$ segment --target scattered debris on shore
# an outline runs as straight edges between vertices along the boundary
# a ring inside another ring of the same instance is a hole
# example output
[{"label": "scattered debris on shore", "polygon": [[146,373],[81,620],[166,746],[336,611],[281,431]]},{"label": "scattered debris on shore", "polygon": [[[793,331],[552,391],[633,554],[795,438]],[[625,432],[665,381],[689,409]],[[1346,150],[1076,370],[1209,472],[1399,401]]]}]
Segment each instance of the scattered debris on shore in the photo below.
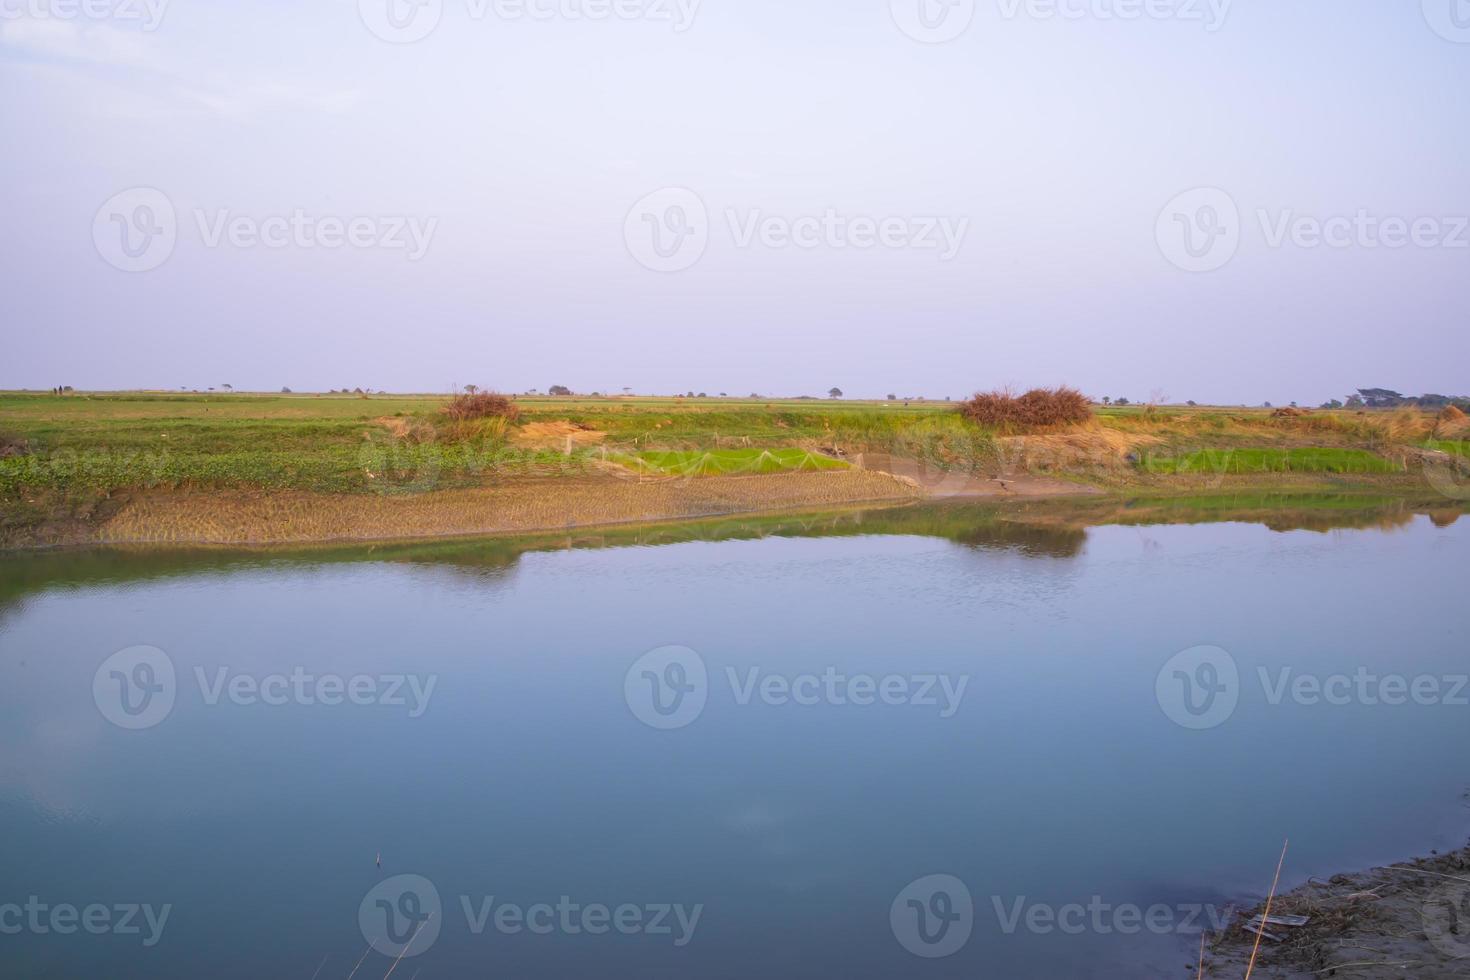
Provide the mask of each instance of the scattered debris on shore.
[{"label": "scattered debris on shore", "polygon": [[[1451,853],[1352,874],[1338,874],[1326,881],[1312,880],[1289,893],[1274,896],[1252,977],[1261,980],[1314,980],[1318,978],[1409,978],[1413,980],[1445,980],[1470,977],[1470,846]],[[1250,926],[1264,914],[1259,906],[1238,917],[1224,933],[1214,939],[1207,954],[1203,977],[1243,978],[1258,938]]]}]

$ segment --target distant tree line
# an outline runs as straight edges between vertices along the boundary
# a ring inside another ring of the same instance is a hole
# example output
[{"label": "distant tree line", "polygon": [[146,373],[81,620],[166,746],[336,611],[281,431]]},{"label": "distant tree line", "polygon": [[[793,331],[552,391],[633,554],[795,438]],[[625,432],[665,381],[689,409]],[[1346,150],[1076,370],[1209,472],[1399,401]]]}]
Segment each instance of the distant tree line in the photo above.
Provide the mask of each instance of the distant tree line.
[{"label": "distant tree line", "polygon": [[1344,408],[1348,409],[1414,407],[1429,409],[1440,409],[1453,404],[1462,410],[1470,410],[1470,396],[1464,395],[1456,396],[1428,393],[1411,397],[1387,388],[1359,388],[1343,402],[1335,399],[1323,404],[1323,408]]}]

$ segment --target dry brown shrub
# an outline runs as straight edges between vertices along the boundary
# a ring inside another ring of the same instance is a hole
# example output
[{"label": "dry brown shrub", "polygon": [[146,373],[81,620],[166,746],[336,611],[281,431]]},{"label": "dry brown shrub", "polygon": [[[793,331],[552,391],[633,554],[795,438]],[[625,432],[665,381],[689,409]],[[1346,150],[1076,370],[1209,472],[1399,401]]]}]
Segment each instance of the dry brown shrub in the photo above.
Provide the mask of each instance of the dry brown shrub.
[{"label": "dry brown shrub", "polygon": [[1002,429],[1027,428],[1045,428],[1084,422],[1092,417],[1091,403],[1083,394],[1075,389],[1063,386],[1053,389],[1033,389],[1017,397],[1004,390],[976,394],[960,406],[961,413],[970,420],[979,424]]},{"label": "dry brown shrub", "polygon": [[503,395],[491,393],[481,393],[457,395],[445,406],[444,411],[452,421],[459,422],[477,419],[496,417],[510,421],[518,417],[519,409],[513,400]]}]

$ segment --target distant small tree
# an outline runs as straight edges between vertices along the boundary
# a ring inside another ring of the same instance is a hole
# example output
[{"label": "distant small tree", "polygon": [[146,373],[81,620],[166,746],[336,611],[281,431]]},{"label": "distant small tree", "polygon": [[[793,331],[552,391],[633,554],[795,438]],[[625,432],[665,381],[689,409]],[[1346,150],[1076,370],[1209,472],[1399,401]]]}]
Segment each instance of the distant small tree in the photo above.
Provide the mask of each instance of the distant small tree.
[{"label": "distant small tree", "polygon": [[720,398],[725,398],[729,396],[724,392],[720,392],[719,395]]},{"label": "distant small tree", "polygon": [[897,396],[891,393],[886,395],[886,400],[891,401],[897,401]]},{"label": "distant small tree", "polygon": [[463,390],[468,394],[473,395],[479,390],[477,385],[473,384],[466,384]]},{"label": "distant small tree", "polygon": [[1105,405],[1112,405],[1112,400],[1110,396],[1104,396],[1101,402]]},{"label": "distant small tree", "polygon": [[288,387],[284,386],[281,389],[281,393],[288,393],[286,394],[292,393],[292,389]]},{"label": "distant small tree", "polygon": [[1129,399],[1126,397],[1115,399],[1115,404],[1119,406],[1127,406],[1131,404]]},{"label": "distant small tree", "polygon": [[1185,404],[1190,407],[1194,407],[1198,404],[1193,400],[1188,400]]},{"label": "distant small tree", "polygon": [[226,391],[233,391],[232,385],[228,384],[223,384],[219,387]]},{"label": "distant small tree", "polygon": [[1332,399],[1320,405],[1322,409],[1340,409],[1344,406],[1340,400]]},{"label": "distant small tree", "polygon": [[706,398],[708,397],[707,393],[703,392],[700,392],[697,397],[702,398]]},{"label": "distant small tree", "polygon": [[1262,407],[1269,408],[1273,407],[1271,401],[1264,401]]},{"label": "distant small tree", "polygon": [[841,388],[834,387],[828,390],[829,397],[833,399],[840,399],[843,395]]},{"label": "distant small tree", "polygon": [[752,392],[748,397],[751,399],[759,399],[762,397],[758,393]]},{"label": "distant small tree", "polygon": [[549,395],[554,396],[570,396],[572,393],[570,389],[563,385],[552,385],[547,390]]}]

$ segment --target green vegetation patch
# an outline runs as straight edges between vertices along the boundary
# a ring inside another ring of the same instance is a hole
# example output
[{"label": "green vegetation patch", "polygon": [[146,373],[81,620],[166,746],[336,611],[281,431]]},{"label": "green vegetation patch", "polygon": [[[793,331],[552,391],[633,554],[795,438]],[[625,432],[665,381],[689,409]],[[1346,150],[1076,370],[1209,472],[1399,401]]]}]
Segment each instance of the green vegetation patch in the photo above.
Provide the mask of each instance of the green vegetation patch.
[{"label": "green vegetation patch", "polygon": [[788,472],[845,469],[850,465],[844,461],[798,448],[744,448],[715,450],[654,450],[618,455],[615,460],[639,472],[661,475],[700,476],[778,473]]},{"label": "green vegetation patch", "polygon": [[1146,472],[1159,475],[1188,474],[1334,473],[1343,474],[1402,473],[1402,465],[1366,450],[1323,447],[1295,447],[1291,448],[1243,448],[1203,450],[1172,456],[1144,456],[1139,465]]},{"label": "green vegetation patch", "polygon": [[1426,448],[1470,459],[1470,441],[1440,440],[1430,440],[1424,444]]}]

